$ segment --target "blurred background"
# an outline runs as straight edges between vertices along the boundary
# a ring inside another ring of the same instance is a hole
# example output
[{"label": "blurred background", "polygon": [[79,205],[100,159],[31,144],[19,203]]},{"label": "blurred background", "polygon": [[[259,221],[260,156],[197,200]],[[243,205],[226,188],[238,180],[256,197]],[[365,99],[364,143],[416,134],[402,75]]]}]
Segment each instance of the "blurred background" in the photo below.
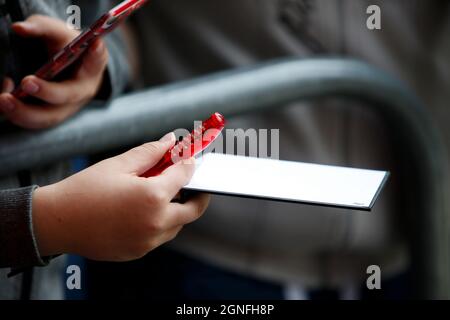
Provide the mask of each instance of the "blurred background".
[{"label": "blurred background", "polygon": [[[229,128],[280,129],[280,155],[281,159],[392,171],[392,177],[375,208],[370,214],[345,210],[215,196],[204,218],[184,230],[176,240],[136,262],[118,264],[71,260],[83,264],[87,275],[83,292],[67,292],[68,299],[106,299],[110,298],[167,300],[192,299],[400,299],[415,297],[444,297],[449,294],[447,253],[449,246],[447,209],[421,194],[428,191],[444,195],[449,191],[442,187],[442,181],[422,179],[414,168],[428,169],[420,161],[424,155],[414,151],[417,137],[393,134],[403,125],[401,119],[393,119],[375,102],[329,95],[318,99],[276,105],[265,110],[232,117]],[[447,151],[450,141],[448,90],[450,83],[450,5],[449,1],[401,0],[380,1],[374,0],[153,0],[130,20],[127,34],[132,47],[135,75],[132,91],[141,91],[222,71],[252,67],[286,58],[298,59],[306,63],[312,58],[355,58],[400,80],[421,100],[434,133]],[[367,268],[371,265],[380,266],[382,274],[382,290],[367,290]],[[377,4],[381,10],[381,30],[369,30],[367,7]],[[435,171],[445,180],[448,167],[445,150]],[[403,105],[406,114],[416,112],[411,106]],[[402,145],[410,145],[411,153],[402,152]],[[427,125],[416,122],[417,130],[425,130]],[[396,102],[396,96],[386,92],[386,98]],[[85,165],[78,160],[75,166],[78,170]]]}]

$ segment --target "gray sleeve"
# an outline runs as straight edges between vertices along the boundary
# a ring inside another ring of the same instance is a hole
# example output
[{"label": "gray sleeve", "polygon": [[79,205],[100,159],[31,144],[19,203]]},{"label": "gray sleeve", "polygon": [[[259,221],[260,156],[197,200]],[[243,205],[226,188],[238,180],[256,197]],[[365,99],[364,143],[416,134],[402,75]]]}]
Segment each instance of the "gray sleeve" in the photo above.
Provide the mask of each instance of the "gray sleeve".
[{"label": "gray sleeve", "polygon": [[0,190],[0,268],[13,268],[15,269],[36,266],[43,266],[47,264],[40,256],[33,230],[32,221],[32,199],[33,193],[37,186],[11,190]]},{"label": "gray sleeve", "polygon": [[[106,37],[105,40],[109,53],[109,58],[108,67],[104,83],[99,95],[97,98],[101,100],[107,100],[118,96],[126,87],[130,81],[130,68],[127,56],[127,47],[125,44],[124,35],[120,28],[119,28]],[[74,0],[73,3],[77,5],[82,9],[83,17],[82,21],[84,28],[89,26],[99,18],[103,14],[107,12],[117,4],[117,1],[105,0],[91,1],[93,0]]]},{"label": "gray sleeve", "polygon": [[102,98],[107,99],[116,97],[121,94],[130,82],[130,68],[125,50],[125,47],[122,32],[118,29],[106,38],[106,42],[110,56],[108,64],[107,75],[106,82],[110,89],[106,91],[106,95]]}]

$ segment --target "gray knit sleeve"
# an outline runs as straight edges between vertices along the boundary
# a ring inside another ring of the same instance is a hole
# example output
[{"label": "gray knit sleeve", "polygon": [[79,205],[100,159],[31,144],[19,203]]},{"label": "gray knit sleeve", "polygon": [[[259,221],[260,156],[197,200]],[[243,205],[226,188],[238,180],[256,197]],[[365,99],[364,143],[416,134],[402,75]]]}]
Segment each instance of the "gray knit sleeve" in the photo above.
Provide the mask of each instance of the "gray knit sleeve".
[{"label": "gray knit sleeve", "polygon": [[[127,56],[128,56],[126,42],[124,38],[125,36],[120,27],[106,37],[105,40],[109,53],[109,60],[103,85],[96,99],[99,100],[108,100],[120,95],[130,82],[130,68]],[[83,27],[85,28],[89,26],[94,22],[102,15],[110,10],[119,1],[113,0],[100,0],[96,1],[88,0],[73,0],[72,3],[78,5],[82,9],[83,15]]]},{"label": "gray knit sleeve", "polygon": [[109,59],[107,71],[107,79],[104,79],[109,87],[109,90],[107,90],[107,94],[102,97],[105,100],[114,98],[121,94],[130,82],[131,75],[130,74],[130,68],[127,55],[124,37],[122,32],[119,28],[105,39],[109,53]]},{"label": "gray knit sleeve", "polygon": [[43,266],[47,264],[40,256],[37,246],[36,239],[33,231],[32,216],[32,199],[33,193],[37,186],[11,190],[0,190],[0,268],[12,268],[16,269],[20,268],[36,266]]}]

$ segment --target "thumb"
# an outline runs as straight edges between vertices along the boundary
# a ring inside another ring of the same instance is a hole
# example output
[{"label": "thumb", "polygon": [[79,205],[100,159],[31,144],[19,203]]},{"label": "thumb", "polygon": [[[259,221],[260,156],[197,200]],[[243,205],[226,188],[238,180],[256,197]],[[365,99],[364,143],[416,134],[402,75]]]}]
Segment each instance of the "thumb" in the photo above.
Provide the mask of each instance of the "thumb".
[{"label": "thumb", "polygon": [[156,142],[148,143],[135,148],[115,158],[119,161],[122,171],[140,176],[157,164],[163,157],[175,144],[176,138],[174,133],[169,133],[160,140]]}]

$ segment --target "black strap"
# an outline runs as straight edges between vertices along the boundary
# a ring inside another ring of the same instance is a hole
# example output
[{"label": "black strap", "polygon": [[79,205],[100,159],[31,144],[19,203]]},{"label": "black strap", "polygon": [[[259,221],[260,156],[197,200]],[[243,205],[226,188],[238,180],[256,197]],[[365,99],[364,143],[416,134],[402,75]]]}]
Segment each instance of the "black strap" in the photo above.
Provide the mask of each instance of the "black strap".
[{"label": "black strap", "polygon": [[33,281],[34,269],[30,268],[23,273],[22,278],[22,282],[20,300],[24,301],[28,301],[31,300],[31,293],[33,285]]}]

